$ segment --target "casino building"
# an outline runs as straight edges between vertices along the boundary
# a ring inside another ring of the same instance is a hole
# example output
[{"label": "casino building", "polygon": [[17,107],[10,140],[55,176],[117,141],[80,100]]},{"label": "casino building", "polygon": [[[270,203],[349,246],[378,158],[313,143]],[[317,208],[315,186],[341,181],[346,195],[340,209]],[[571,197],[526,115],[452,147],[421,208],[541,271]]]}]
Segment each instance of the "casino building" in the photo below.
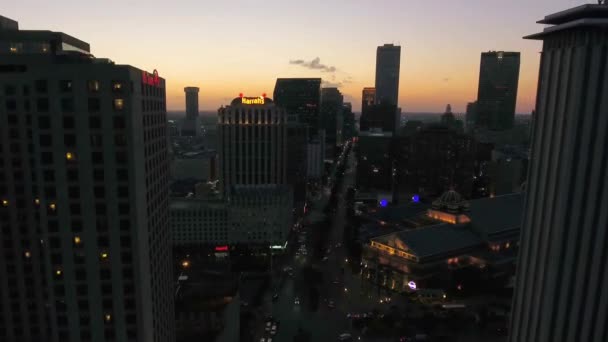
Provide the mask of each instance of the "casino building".
[{"label": "casino building", "polygon": [[220,184],[225,196],[230,196],[233,186],[286,185],[286,156],[287,144],[286,140],[287,124],[287,114],[285,110],[275,106],[271,99],[264,96],[256,97],[246,97],[240,96],[232,101],[230,105],[219,109],[218,114],[219,154]]},{"label": "casino building", "polygon": [[293,221],[293,189],[286,176],[287,160],[287,115],[285,109],[275,106],[272,100],[264,96],[254,97],[246,97],[241,95],[233,100],[229,106],[218,109],[219,157],[220,183],[223,195],[222,199],[211,200],[191,198],[172,199],[170,206],[170,223],[173,233],[173,246],[203,246],[226,245],[232,248],[236,245],[264,249],[270,246],[285,246]]},{"label": "casino building", "polygon": [[396,291],[407,291],[411,282],[415,283],[418,288],[449,288],[453,271],[469,267],[474,269],[483,270],[491,276],[507,278],[513,273],[516,253],[518,245],[523,204],[523,194],[512,194],[469,201],[465,201],[456,191],[448,191],[432,203],[430,207],[414,213],[408,212],[407,217],[395,217],[395,221],[381,221],[382,225],[392,225],[392,233],[372,237],[364,248],[363,267],[363,276],[373,282]]}]

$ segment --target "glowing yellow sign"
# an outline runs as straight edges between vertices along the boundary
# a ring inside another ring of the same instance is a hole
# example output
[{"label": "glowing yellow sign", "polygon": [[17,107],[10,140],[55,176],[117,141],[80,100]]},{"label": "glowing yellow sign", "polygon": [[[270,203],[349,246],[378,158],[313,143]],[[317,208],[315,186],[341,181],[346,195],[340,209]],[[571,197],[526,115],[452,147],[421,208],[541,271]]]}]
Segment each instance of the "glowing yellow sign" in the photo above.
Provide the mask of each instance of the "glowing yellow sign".
[{"label": "glowing yellow sign", "polygon": [[265,100],[263,96],[259,96],[261,97],[241,97],[242,104],[249,105],[263,105],[265,102]]}]

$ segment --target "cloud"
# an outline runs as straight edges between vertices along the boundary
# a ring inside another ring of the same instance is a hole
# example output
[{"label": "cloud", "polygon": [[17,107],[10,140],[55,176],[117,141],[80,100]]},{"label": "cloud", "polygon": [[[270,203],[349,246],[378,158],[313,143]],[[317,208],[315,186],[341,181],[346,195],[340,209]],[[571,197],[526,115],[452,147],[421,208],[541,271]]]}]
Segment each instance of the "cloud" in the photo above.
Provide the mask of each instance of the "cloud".
[{"label": "cloud", "polygon": [[321,58],[317,57],[312,60],[308,62],[302,59],[292,60],[290,60],[288,64],[299,65],[306,68],[315,70],[319,70],[323,72],[329,72],[333,73],[337,70],[334,66],[330,66],[323,64],[321,64],[320,59]]},{"label": "cloud", "polygon": [[342,86],[344,84],[341,82],[334,82],[323,80],[322,81],[322,87],[327,88],[338,88]]}]

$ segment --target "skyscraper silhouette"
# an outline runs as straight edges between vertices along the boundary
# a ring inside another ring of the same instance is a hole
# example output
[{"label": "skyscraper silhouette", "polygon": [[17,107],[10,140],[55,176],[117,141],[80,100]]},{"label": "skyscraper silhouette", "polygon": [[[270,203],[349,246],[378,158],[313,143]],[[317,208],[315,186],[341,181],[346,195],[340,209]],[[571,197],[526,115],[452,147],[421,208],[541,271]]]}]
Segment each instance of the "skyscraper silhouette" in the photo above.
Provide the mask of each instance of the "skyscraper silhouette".
[{"label": "skyscraper silhouette", "polygon": [[191,136],[195,136],[199,135],[200,128],[199,113],[199,103],[198,99],[199,87],[185,87],[184,90],[185,94],[186,110],[186,116],[183,121],[182,128],[182,135]]},{"label": "skyscraper silhouette", "polygon": [[492,51],[481,54],[481,58],[479,79],[476,122],[477,127],[493,130],[506,130],[513,127],[516,104],[518,86],[520,62],[520,52],[515,52]]},{"label": "skyscraper silhouette", "polygon": [[376,62],[375,88],[376,90],[376,103],[387,104],[398,106],[399,85],[400,65],[401,47],[390,44],[385,44],[382,46],[377,47]]},{"label": "skyscraper silhouette", "polygon": [[583,5],[578,7],[547,16],[538,23],[549,25],[542,32],[525,38],[543,40],[532,149],[526,198],[526,212],[524,216],[511,325],[510,342],[544,342],[567,341],[603,342],[608,340],[608,197],[608,5]]}]

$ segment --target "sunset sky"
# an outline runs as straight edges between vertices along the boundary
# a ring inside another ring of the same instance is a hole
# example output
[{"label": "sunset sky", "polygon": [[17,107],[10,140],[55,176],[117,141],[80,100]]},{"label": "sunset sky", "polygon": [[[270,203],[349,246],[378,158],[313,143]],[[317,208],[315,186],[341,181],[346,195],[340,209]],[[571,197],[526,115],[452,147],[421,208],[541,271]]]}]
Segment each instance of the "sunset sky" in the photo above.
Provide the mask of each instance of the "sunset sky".
[{"label": "sunset sky", "polygon": [[[534,106],[541,42],[522,40],[522,36],[542,30],[543,26],[535,23],[545,15],[589,2],[582,0],[346,0],[271,1],[173,0],[106,0],[100,1],[70,0],[11,0],[0,3],[0,14],[19,21],[21,29],[45,29],[64,32],[90,43],[92,53],[98,57],[107,57],[120,64],[130,64],[150,71],[156,68],[167,81],[168,110],[180,110],[184,108],[183,86],[200,86],[200,110],[215,110],[242,92],[248,95],[272,94],[276,77],[320,77],[328,83],[338,84],[347,101],[353,102],[354,111],[360,111],[361,88],[374,85],[376,46],[392,42],[402,46],[399,103],[404,112],[441,112],[449,102],[455,112],[464,112],[466,103],[476,99],[480,56],[481,51],[500,50],[521,52],[521,67],[517,111],[528,114]],[[313,61],[317,57],[332,72],[290,64],[291,60]]]}]

